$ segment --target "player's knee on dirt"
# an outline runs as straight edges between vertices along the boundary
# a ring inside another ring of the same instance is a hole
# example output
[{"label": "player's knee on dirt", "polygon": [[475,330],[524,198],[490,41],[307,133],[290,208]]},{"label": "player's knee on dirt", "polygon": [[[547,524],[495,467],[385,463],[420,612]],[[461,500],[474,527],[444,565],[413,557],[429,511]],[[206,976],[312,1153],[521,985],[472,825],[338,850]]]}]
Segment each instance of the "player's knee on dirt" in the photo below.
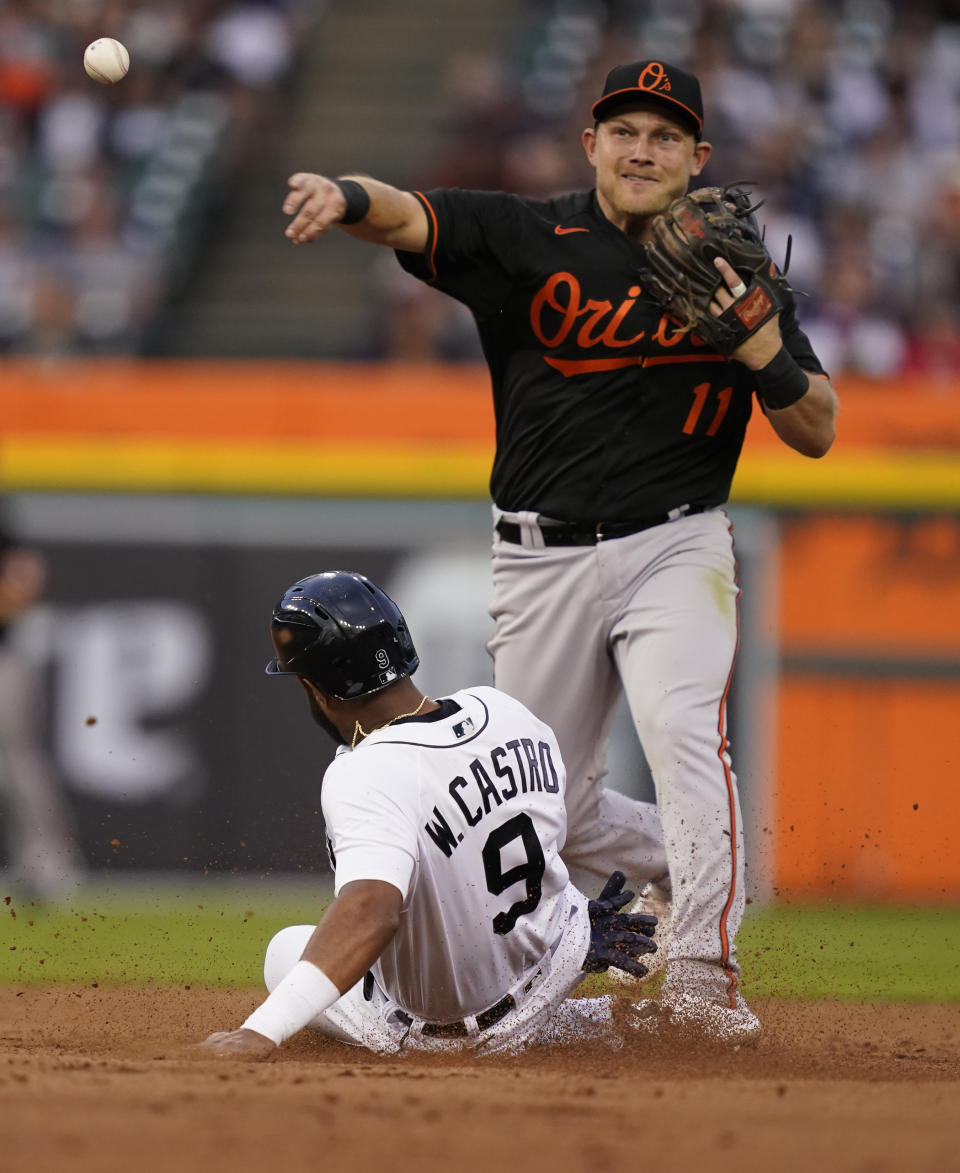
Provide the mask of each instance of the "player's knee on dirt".
[{"label": "player's knee on dirt", "polygon": [[275,988],[300,960],[307,943],[315,929],[316,925],[297,925],[286,927],[278,931],[268,944],[264,961],[264,980],[268,991],[272,992]]}]

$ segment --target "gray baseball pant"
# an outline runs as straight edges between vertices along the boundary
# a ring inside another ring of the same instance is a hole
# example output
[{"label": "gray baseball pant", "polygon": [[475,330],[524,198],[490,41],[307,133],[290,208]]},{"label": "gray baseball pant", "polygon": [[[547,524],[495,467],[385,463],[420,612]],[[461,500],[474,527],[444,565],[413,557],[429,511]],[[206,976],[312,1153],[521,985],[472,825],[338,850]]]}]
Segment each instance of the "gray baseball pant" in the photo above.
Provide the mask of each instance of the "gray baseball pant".
[{"label": "gray baseball pant", "polygon": [[[545,547],[535,514],[500,512],[495,506],[493,515],[521,525],[523,545],[494,538],[492,615],[496,627],[490,643],[496,686],[519,699],[555,730],[567,771],[568,834],[562,854],[575,886],[592,895],[615,868],[624,870],[632,887],[669,875],[673,896],[672,936],[666,960],[707,962],[737,977],[734,941],[744,910],[743,835],[739,801],[726,738],[726,705],[738,642],[738,589],[730,521],[721,509],[682,518],[628,536],[579,547]],[[607,739],[622,687],[655,782],[657,805],[639,802],[604,788]]]}]

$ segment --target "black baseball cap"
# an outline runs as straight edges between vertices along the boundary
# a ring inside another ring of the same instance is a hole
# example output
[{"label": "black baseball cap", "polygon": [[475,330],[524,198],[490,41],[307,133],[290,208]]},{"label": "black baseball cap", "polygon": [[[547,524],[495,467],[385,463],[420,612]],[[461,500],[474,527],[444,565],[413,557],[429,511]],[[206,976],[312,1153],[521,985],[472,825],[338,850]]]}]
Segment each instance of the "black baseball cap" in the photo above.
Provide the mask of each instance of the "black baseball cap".
[{"label": "black baseball cap", "polygon": [[608,73],[602,94],[592,107],[594,120],[601,122],[624,110],[652,101],[663,105],[677,120],[686,125],[699,137],[703,128],[703,108],[699,81],[694,75],[670,64],[656,60],[644,60],[618,66]]}]

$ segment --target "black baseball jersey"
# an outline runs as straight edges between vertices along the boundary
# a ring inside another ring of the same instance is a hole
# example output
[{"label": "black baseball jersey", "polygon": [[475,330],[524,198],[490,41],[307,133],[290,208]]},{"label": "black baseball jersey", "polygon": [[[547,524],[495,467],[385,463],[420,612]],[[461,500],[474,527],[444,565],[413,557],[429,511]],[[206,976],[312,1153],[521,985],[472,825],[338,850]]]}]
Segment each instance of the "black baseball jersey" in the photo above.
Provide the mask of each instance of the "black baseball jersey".
[{"label": "black baseball jersey", "polygon": [[[754,383],[749,369],[712,351],[698,337],[680,329],[642,290],[637,277],[641,247],[605,218],[592,191],[537,202],[505,193],[444,189],[418,194],[431,225],[426,253],[397,252],[402,267],[467,305],[475,317],[492,378],[497,442],[491,481],[491,497],[504,511],[534,510],[550,518],[591,523],[647,519],[683,505],[711,507],[726,502],[751,411]],[[797,322],[792,298],[779,321],[786,347],[805,371],[825,373]]]}]

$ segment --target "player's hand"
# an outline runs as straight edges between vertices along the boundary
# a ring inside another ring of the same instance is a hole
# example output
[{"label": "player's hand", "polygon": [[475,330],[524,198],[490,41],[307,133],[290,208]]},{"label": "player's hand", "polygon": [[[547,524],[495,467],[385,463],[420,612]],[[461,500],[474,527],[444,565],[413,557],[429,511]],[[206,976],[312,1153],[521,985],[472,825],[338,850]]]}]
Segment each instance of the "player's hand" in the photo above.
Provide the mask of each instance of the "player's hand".
[{"label": "player's hand", "polygon": [[[753,370],[757,370],[767,365],[782,348],[782,340],[779,325],[779,315],[775,315],[729,356]],[[718,288],[710,307],[712,315],[716,318],[745,293],[742,280],[736,271],[723,257],[717,257],[714,263],[724,281]]]},{"label": "player's hand", "polygon": [[221,1056],[232,1057],[250,1060],[262,1060],[268,1058],[277,1048],[273,1041],[252,1030],[242,1028],[229,1032],[214,1032],[198,1046]]},{"label": "player's hand", "polygon": [[611,965],[639,977],[645,976],[649,970],[638,960],[642,955],[657,951],[657,946],[652,939],[657,923],[657,917],[640,913],[624,913],[620,911],[634,899],[634,893],[623,888],[626,876],[618,871],[611,875],[597,899],[588,901],[588,910],[591,926],[591,942],[582,968],[587,972],[605,972]]},{"label": "player's hand", "polygon": [[285,235],[295,244],[307,243],[315,239],[340,220],[346,208],[346,201],[340,189],[333,181],[319,174],[307,173],[296,173],[288,179],[290,190],[283,204],[283,213],[294,217],[285,230]]}]

